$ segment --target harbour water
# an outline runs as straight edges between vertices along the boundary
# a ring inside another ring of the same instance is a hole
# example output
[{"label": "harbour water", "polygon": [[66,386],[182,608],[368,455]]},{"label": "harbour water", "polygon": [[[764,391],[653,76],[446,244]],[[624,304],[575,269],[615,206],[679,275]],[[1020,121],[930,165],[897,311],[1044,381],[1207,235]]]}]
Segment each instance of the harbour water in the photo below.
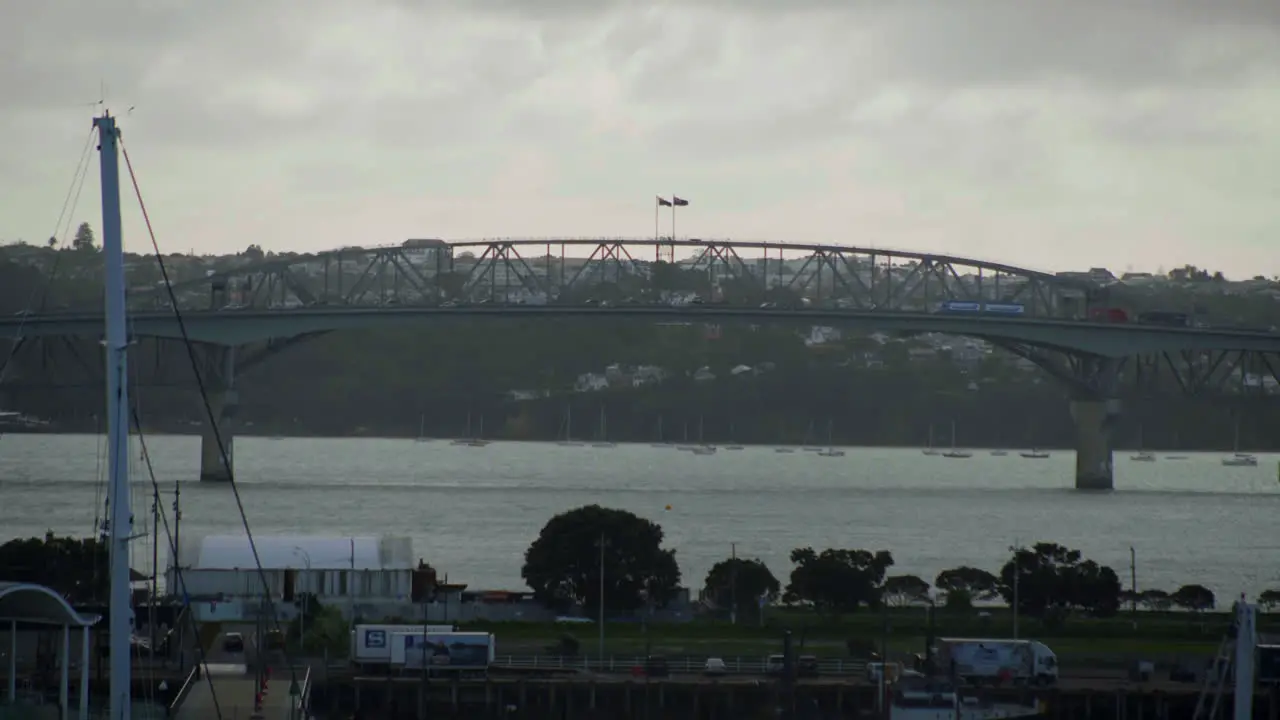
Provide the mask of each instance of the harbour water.
[{"label": "harbour water", "polygon": [[[456,581],[477,589],[518,589],[524,551],[551,515],[589,502],[624,508],[661,523],[680,563],[686,584],[699,588],[711,564],[728,556],[733,542],[740,556],[760,557],[785,584],[790,550],[800,546],[890,549],[897,562],[892,574],[915,573],[929,580],[940,570],[966,564],[997,571],[1013,544],[1052,540],[1080,549],[1086,556],[1115,568],[1127,587],[1131,546],[1136,550],[1138,587],[1171,590],[1184,583],[1201,583],[1216,591],[1221,604],[1236,594],[1280,587],[1280,496],[1275,457],[1261,456],[1257,468],[1223,468],[1216,453],[1142,464],[1117,451],[1114,493],[1087,493],[1073,490],[1074,454],[1058,451],[1044,461],[976,452],[970,460],[924,456],[919,450],[849,448],[844,457],[821,457],[811,452],[777,453],[767,446],[705,455],[643,445],[604,448],[534,443],[495,443],[479,448],[455,446],[446,441],[239,438],[234,447],[238,483],[253,532],[265,534],[393,534],[413,537],[416,554]],[[102,439],[84,435],[7,435],[0,438],[0,539],[57,534],[89,535],[102,511],[105,468]],[[149,436],[146,442],[168,509],[175,481],[182,483],[183,535],[242,532],[229,486],[197,482],[199,439],[191,436]],[[149,523],[152,490],[135,439],[131,458],[138,529]],[[150,548],[139,541],[135,568],[150,570]]]}]

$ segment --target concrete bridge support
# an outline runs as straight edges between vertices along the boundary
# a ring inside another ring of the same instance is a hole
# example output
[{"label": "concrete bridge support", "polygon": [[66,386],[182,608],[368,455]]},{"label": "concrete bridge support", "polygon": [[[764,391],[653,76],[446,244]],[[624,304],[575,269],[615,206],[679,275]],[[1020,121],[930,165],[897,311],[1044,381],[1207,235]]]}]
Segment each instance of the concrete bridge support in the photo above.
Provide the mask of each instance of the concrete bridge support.
[{"label": "concrete bridge support", "polygon": [[1079,399],[1071,401],[1071,410],[1076,426],[1077,435],[1076,446],[1076,464],[1075,485],[1077,490],[1110,490],[1114,489],[1112,431],[1121,409],[1119,400],[1087,399]]},{"label": "concrete bridge support", "polygon": [[[210,482],[229,482],[232,478],[234,451],[234,431],[233,422],[238,406],[238,394],[234,386],[235,368],[235,347],[214,347],[209,351],[210,359],[205,377],[205,384],[212,413],[217,429],[216,436],[209,417],[205,415],[201,438],[200,480]],[[224,450],[226,455],[226,462],[222,459]]]},{"label": "concrete bridge support", "polygon": [[1081,490],[1114,490],[1112,433],[1121,411],[1121,404],[1116,395],[1120,363],[1115,358],[1096,357],[1078,358],[1075,368],[1075,390],[1070,409],[1077,428],[1076,489]]}]

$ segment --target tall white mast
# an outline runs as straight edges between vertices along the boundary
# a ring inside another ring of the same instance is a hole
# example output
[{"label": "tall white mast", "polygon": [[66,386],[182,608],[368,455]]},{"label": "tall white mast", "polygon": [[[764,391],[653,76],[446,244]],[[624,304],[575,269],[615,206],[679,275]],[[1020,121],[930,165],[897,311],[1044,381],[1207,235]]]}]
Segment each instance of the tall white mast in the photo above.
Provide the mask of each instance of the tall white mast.
[{"label": "tall white mast", "polygon": [[133,632],[133,614],[131,603],[129,545],[133,531],[128,468],[129,453],[128,438],[129,421],[127,387],[127,334],[125,304],[125,282],[119,185],[118,148],[119,132],[114,118],[106,112],[93,121],[99,135],[102,205],[102,251],[105,268],[105,373],[107,393],[108,445],[108,499],[110,511],[109,680],[109,720],[129,720],[131,713],[131,640]]}]

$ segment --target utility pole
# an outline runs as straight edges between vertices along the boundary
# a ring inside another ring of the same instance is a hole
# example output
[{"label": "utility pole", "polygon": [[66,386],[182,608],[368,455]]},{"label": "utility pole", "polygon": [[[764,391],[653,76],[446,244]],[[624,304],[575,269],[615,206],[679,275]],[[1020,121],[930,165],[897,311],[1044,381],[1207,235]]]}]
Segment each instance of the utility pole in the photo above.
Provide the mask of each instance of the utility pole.
[{"label": "utility pole", "polygon": [[736,626],[737,616],[737,607],[736,580],[737,572],[736,543],[731,543],[731,562],[730,566],[731,578],[731,624]]},{"label": "utility pole", "polygon": [[598,616],[599,628],[598,651],[598,659],[602,666],[604,658],[605,632],[605,536],[602,531],[599,541],[599,601]]},{"label": "utility pole", "polygon": [[1015,545],[1009,548],[1014,553],[1013,564],[1013,605],[1012,609],[1013,631],[1013,640],[1019,639],[1019,587],[1020,565],[1020,544],[1015,541]]},{"label": "utility pole", "polygon": [[781,681],[782,716],[787,720],[791,720],[794,716],[794,676],[795,670],[793,652],[792,634],[790,630],[785,630],[783,636],[783,671]]},{"label": "utility pole", "polygon": [[157,651],[156,638],[156,614],[157,608],[156,601],[158,594],[158,558],[159,528],[159,510],[160,498],[158,484],[153,488],[152,521],[152,561],[151,598],[149,604],[149,629],[150,651],[153,659]]},{"label": "utility pole", "polygon": [[428,672],[427,639],[429,616],[429,597],[424,597],[423,604],[423,624],[421,640],[422,644],[421,650],[422,676],[420,687],[419,720],[424,720],[426,716],[426,708],[428,700]]},{"label": "utility pole", "polygon": [[878,682],[878,703],[883,718],[888,719],[890,715],[886,694],[887,675],[889,671],[888,639],[889,631],[889,619],[887,606],[882,597],[881,604],[882,623],[881,632],[881,665]]},{"label": "utility pole", "polygon": [[[180,556],[180,524],[181,520],[180,499],[180,486],[175,480],[173,508],[174,513],[173,550],[170,562],[173,569],[172,579],[167,577],[167,594],[171,597],[177,597],[179,592],[182,592],[182,606],[179,611],[179,617],[184,613],[191,612],[186,600],[186,595],[179,580]],[[185,656],[185,648],[184,643],[186,622],[178,622],[178,636],[179,670],[184,672],[185,664],[182,660]]]},{"label": "utility pole", "polygon": [[1136,580],[1136,552],[1134,546],[1130,546],[1130,550],[1131,590],[1132,594],[1131,601],[1131,611],[1136,619],[1138,595],[1138,590]]}]

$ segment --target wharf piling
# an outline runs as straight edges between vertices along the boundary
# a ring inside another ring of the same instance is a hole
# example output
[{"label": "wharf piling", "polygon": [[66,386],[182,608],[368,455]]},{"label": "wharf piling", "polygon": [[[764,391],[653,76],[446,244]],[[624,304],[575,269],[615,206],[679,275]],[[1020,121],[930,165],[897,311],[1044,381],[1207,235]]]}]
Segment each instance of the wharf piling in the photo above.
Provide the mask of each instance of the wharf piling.
[{"label": "wharf piling", "polygon": [[[797,680],[790,689],[775,680],[742,678],[673,678],[661,679],[584,677],[459,679],[455,678],[352,677],[318,682],[312,690],[312,708],[331,717],[355,717],[364,720],[405,720],[421,718],[491,718],[505,720],[591,720],[607,718],[621,720],[739,720],[780,716],[784,708],[794,710],[788,717],[839,720],[876,716],[876,688],[866,682],[830,679]],[[1048,689],[984,689],[979,693],[984,701],[1041,705],[1045,719],[1073,720],[1191,720],[1198,696],[1198,685],[1121,686],[1111,683],[1097,687],[1073,686]],[[1263,720],[1280,720],[1280,697],[1274,689],[1256,694],[1253,717]],[[1226,698],[1225,717],[1230,717],[1230,700]]]}]

